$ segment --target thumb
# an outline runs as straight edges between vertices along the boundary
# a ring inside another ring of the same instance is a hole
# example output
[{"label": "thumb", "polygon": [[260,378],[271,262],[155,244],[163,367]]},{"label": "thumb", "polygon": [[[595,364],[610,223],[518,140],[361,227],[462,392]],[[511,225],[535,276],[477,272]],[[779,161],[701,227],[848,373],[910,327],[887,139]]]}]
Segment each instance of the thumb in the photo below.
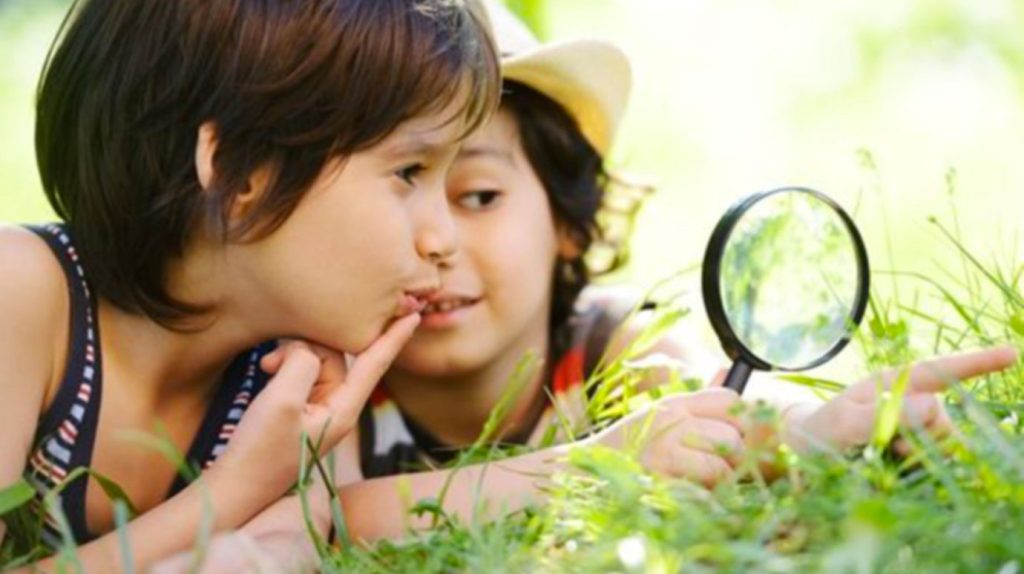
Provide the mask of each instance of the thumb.
[{"label": "thumb", "polygon": [[712,387],[689,393],[675,395],[666,399],[664,405],[670,409],[680,408],[694,417],[715,419],[730,424],[742,433],[744,426],[738,415],[737,411],[742,403],[740,397],[734,390],[721,387]]},{"label": "thumb", "polygon": [[282,364],[284,356],[281,348],[279,345],[278,347],[264,355],[260,360],[260,368],[266,373],[272,375],[276,373]]},{"label": "thumb", "polygon": [[269,380],[266,387],[260,395],[269,395],[281,400],[299,405],[305,404],[312,388],[319,377],[320,371],[320,359],[308,347],[296,345],[282,351],[278,351],[279,363],[276,374]]},{"label": "thumb", "polygon": [[712,387],[685,394],[685,402],[687,410],[694,415],[703,417],[722,418],[730,418],[736,413],[732,412],[742,403],[740,396],[736,391],[723,387]]}]

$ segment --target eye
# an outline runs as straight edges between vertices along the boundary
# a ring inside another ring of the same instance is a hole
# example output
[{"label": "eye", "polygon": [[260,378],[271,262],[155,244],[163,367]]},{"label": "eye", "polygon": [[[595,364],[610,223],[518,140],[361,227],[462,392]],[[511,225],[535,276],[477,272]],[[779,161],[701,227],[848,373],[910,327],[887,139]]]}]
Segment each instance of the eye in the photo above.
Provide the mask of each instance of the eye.
[{"label": "eye", "polygon": [[482,210],[492,206],[500,197],[501,193],[495,190],[482,190],[473,192],[466,193],[458,197],[456,201],[461,207],[471,210]]},{"label": "eye", "polygon": [[425,166],[419,162],[402,168],[395,172],[395,175],[410,185],[414,185],[416,176],[423,172],[425,170]]}]

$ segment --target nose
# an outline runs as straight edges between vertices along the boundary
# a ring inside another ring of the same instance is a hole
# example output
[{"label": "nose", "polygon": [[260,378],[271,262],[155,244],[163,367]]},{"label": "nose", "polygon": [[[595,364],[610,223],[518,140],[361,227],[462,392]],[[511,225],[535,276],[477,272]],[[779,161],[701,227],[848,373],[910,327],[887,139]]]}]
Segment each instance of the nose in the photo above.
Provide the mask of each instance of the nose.
[{"label": "nose", "polygon": [[419,255],[433,265],[440,265],[449,261],[455,256],[458,250],[458,236],[455,223],[450,210],[443,186],[440,192],[434,192],[426,194],[430,198],[425,200],[420,217],[416,239],[416,248]]}]

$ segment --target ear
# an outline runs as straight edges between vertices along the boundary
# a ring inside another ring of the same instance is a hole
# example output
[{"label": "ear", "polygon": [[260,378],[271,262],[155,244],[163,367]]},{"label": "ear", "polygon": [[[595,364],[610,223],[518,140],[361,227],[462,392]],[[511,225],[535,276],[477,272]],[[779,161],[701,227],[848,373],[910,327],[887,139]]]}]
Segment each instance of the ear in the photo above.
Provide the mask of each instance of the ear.
[{"label": "ear", "polygon": [[563,224],[558,224],[556,229],[557,251],[559,258],[567,261],[571,261],[582,257],[582,249],[577,237],[573,231]]},{"label": "ear", "polygon": [[[195,162],[197,178],[202,189],[208,191],[215,178],[214,160],[219,142],[217,127],[213,122],[207,121],[200,125],[197,135],[197,140],[195,152]],[[233,199],[231,213],[233,219],[242,217],[254,203],[269,181],[269,177],[266,168],[260,168],[253,171],[248,180],[244,189],[238,190]]]},{"label": "ear", "polygon": [[197,135],[197,139],[195,153],[195,163],[198,182],[204,190],[208,189],[212,183],[214,178],[214,172],[213,161],[216,151],[218,140],[216,126],[211,122],[207,121],[200,125]]}]

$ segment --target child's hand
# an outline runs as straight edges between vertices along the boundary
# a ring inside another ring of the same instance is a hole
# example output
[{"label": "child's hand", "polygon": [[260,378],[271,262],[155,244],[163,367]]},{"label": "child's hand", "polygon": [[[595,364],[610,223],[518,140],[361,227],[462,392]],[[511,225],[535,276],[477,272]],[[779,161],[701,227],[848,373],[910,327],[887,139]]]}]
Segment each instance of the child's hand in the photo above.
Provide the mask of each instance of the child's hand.
[{"label": "child's hand", "polygon": [[301,438],[304,432],[314,444],[319,442],[321,454],[335,447],[354,427],[359,414],[370,394],[403,345],[408,341],[419,322],[419,316],[414,314],[396,321],[367,349],[355,358],[350,368],[346,367],[344,355],[317,345],[296,341],[287,342],[263,359],[261,366],[273,376],[245,413],[225,452],[210,471],[236,476],[236,480],[247,481],[257,476],[261,488],[267,490],[266,501],[278,497],[296,479],[302,445]]},{"label": "child's hand", "polygon": [[629,415],[594,437],[595,442],[614,448],[630,448],[633,440],[639,439],[639,445],[642,449],[639,459],[651,472],[672,477],[690,479],[710,487],[729,476],[743,456],[743,428],[736,414],[740,398],[734,391],[722,388],[710,388],[695,392],[667,397]]},{"label": "child's hand", "polygon": [[[873,375],[849,387],[822,406],[800,405],[787,413],[784,441],[800,453],[818,449],[833,449],[842,451],[848,448],[867,444],[871,439],[875,426],[879,390],[888,389],[904,370],[894,370]],[[900,419],[901,427],[922,430],[937,439],[949,435],[953,426],[940,398],[934,394],[945,390],[958,381],[1005,369],[1017,361],[1017,353],[1013,347],[1006,346],[947,356],[917,363],[910,368]],[[894,445],[900,454],[907,454],[908,444],[898,440]]]}]

